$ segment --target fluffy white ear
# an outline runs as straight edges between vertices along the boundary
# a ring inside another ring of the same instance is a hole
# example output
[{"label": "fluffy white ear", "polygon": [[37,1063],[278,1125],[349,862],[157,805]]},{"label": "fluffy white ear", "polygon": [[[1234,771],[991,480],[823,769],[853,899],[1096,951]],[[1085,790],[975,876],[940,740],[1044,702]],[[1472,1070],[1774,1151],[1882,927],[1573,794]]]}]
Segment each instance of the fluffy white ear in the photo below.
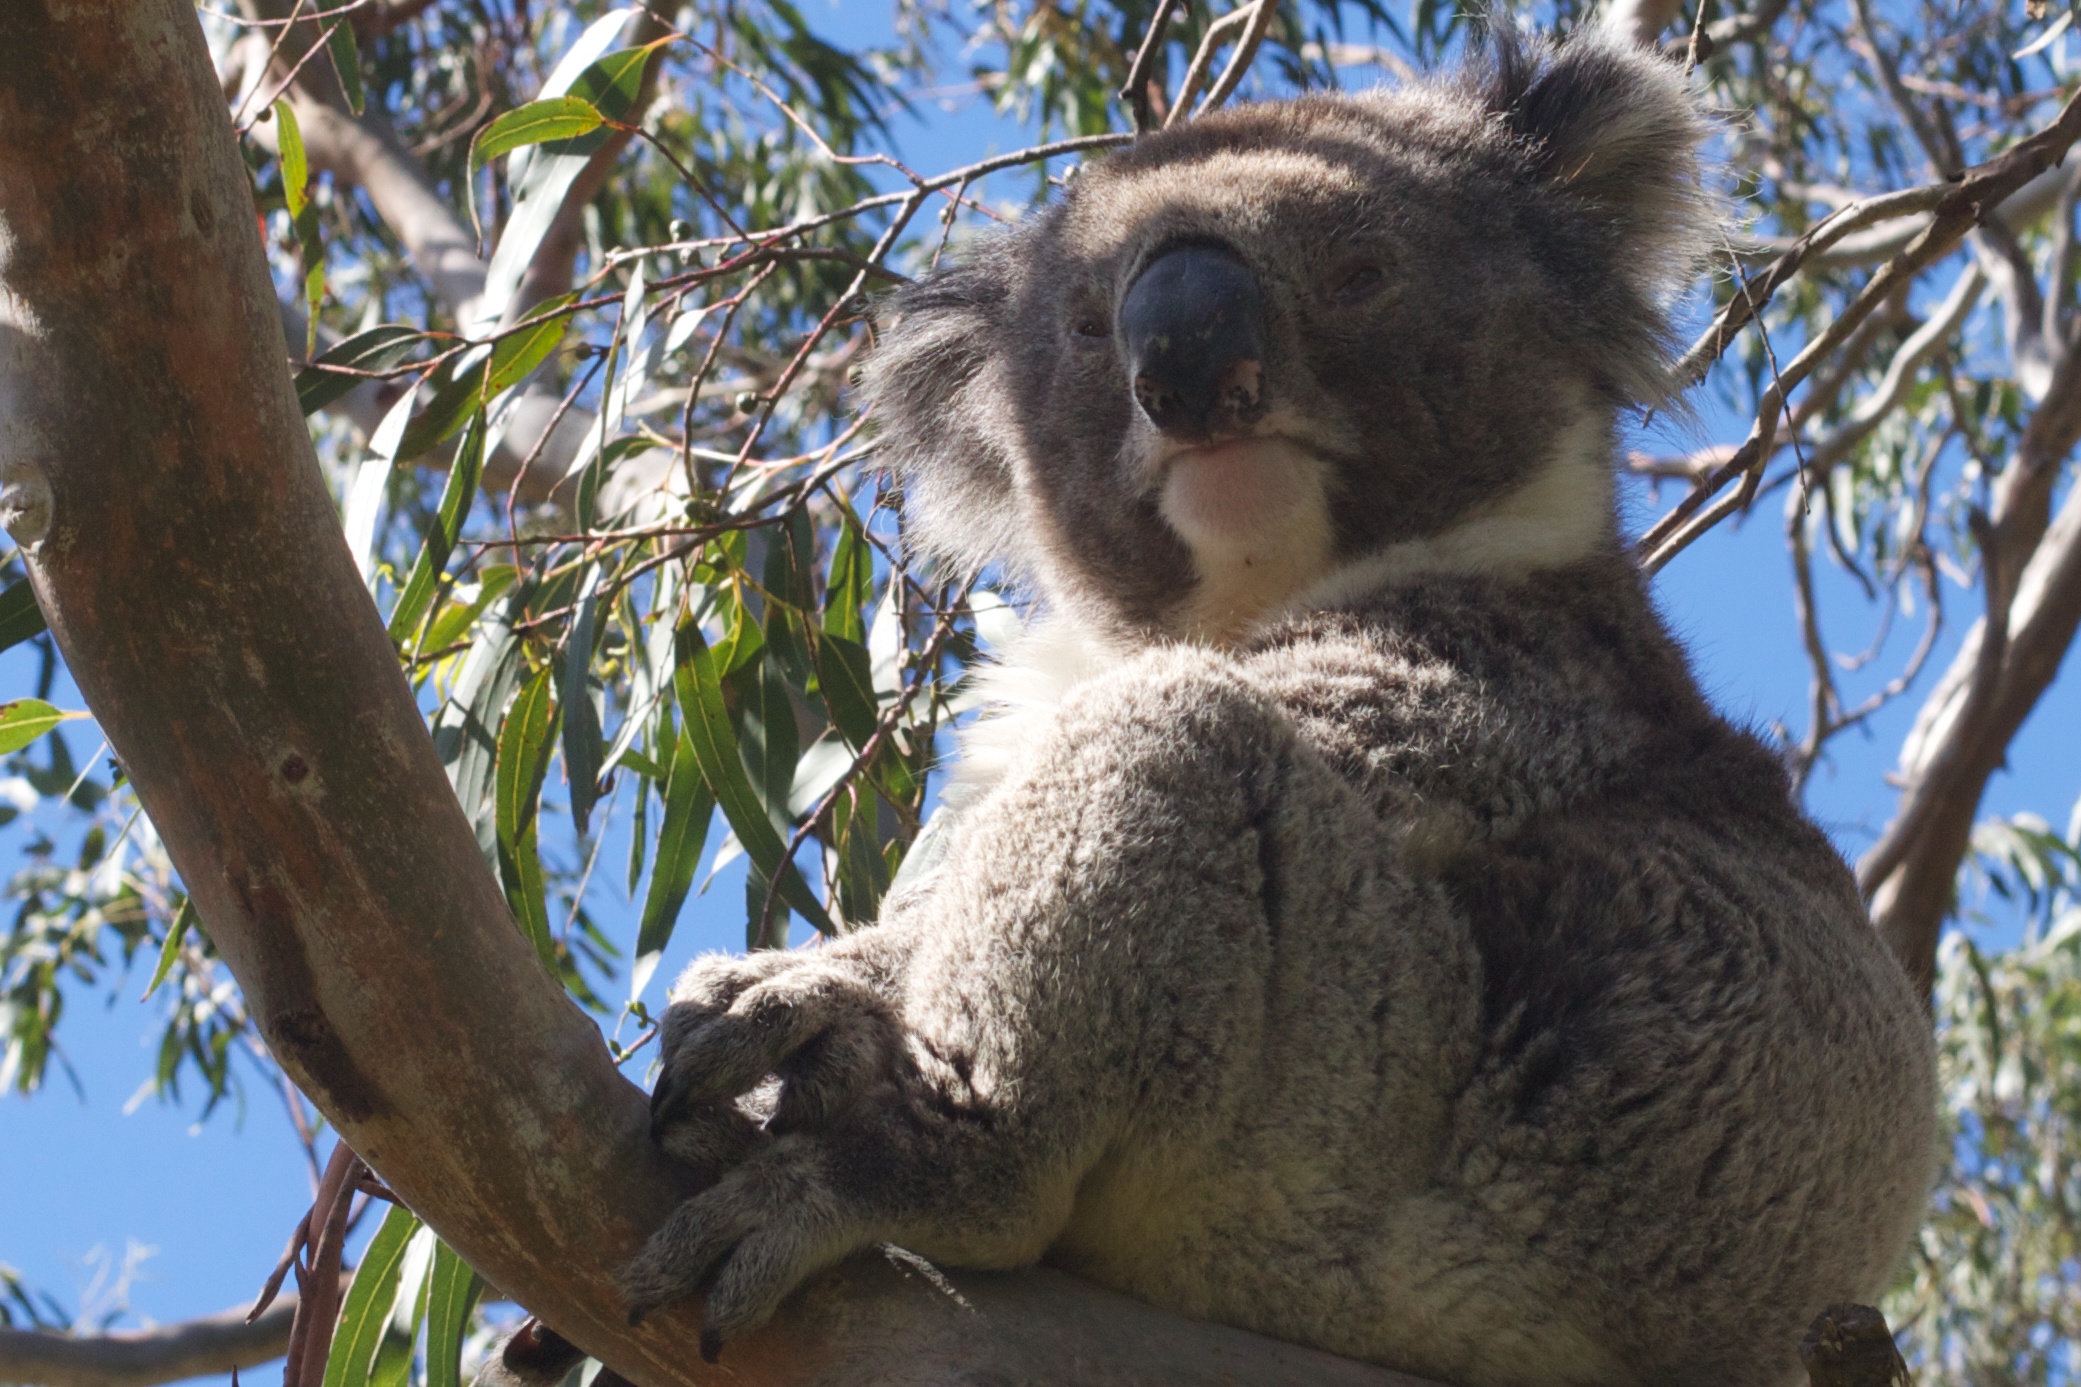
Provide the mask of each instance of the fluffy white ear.
[{"label": "fluffy white ear", "polygon": [[904,490],[907,537],[914,547],[967,576],[995,562],[1017,581],[1030,569],[1030,545],[1020,518],[1012,461],[999,440],[1002,409],[991,394],[991,374],[1007,308],[1011,251],[1001,236],[890,297],[880,311],[884,330],[864,369],[862,393],[871,406],[882,459]]},{"label": "fluffy white ear", "polygon": [[1559,44],[1525,35],[1499,19],[1481,75],[1483,102],[1516,141],[1534,176],[1576,198],[1620,240],[1628,275],[1651,300],[1663,301],[1689,284],[1724,221],[1720,204],[1701,184],[1700,146],[1712,130],[1678,65],[1633,42],[1630,37],[1606,24],[1584,26]]}]

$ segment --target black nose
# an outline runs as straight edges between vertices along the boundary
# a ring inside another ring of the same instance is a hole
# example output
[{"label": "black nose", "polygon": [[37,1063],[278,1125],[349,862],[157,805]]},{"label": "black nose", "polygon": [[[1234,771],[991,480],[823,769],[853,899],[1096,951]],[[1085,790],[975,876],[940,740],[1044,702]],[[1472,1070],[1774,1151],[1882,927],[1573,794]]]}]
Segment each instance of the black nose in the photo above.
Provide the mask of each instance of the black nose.
[{"label": "black nose", "polygon": [[1208,246],[1184,246],[1162,253],[1143,268],[1121,303],[1119,325],[1137,401],[1146,416],[1164,435],[1185,442],[1205,442],[1244,431],[1264,415],[1260,290],[1248,267],[1230,251]]}]

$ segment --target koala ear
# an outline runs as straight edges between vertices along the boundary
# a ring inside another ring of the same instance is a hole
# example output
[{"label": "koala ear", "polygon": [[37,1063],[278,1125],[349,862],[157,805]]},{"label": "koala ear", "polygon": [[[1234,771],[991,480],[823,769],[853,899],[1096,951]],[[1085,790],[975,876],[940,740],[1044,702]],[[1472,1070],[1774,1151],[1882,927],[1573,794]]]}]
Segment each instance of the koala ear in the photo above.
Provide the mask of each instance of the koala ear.
[{"label": "koala ear", "polygon": [[1002,236],[971,255],[902,289],[883,304],[879,341],[863,370],[862,393],[871,410],[883,462],[903,489],[906,532],[913,547],[969,576],[991,563],[1002,563],[1022,578],[1027,566],[1012,461],[1006,446],[995,436],[1002,411],[995,406],[993,386],[1002,317],[1009,311],[1012,268],[1011,248]]},{"label": "koala ear", "polygon": [[1711,129],[1678,66],[1634,42],[1624,33],[1600,24],[1584,26],[1559,45],[1525,35],[1499,16],[1482,76],[1482,99],[1527,160],[1533,177],[1578,199],[1616,234],[1629,278],[1652,301],[1663,302],[1690,283],[1723,220],[1717,200],[1702,187],[1699,148]]}]

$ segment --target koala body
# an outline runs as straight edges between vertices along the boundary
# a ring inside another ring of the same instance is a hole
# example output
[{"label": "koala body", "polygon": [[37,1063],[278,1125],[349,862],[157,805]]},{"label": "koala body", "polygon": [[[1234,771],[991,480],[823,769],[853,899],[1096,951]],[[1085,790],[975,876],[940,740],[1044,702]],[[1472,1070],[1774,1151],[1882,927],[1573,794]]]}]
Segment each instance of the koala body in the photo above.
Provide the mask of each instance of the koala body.
[{"label": "koala body", "polygon": [[881,1241],[957,1267],[1057,1264],[1157,1304],[1458,1384],[1781,1383],[1795,1376],[1798,1332],[1825,1304],[1881,1290],[1921,1213],[1935,1159],[1930,1041],[1919,1001],[1872,931],[1843,862],[1795,807],[1774,756],[1707,707],[1620,544],[1611,489],[1617,413],[1661,398],[1663,308],[1712,225],[1693,162],[1701,127],[1674,71],[1593,30],[1554,50],[1505,35],[1466,73],[1385,93],[1248,107],[1154,136],[1090,168],[1064,200],[899,296],[869,387],[921,541],[951,563],[996,564],[1040,593],[1049,614],[998,681],[1000,712],[973,732],[938,862],[892,895],[878,924],[813,949],[697,961],[673,991],[653,1112],[665,1147],[716,1178],[661,1230],[623,1278],[638,1311],[707,1287],[710,1346],[760,1323],[808,1274]]}]

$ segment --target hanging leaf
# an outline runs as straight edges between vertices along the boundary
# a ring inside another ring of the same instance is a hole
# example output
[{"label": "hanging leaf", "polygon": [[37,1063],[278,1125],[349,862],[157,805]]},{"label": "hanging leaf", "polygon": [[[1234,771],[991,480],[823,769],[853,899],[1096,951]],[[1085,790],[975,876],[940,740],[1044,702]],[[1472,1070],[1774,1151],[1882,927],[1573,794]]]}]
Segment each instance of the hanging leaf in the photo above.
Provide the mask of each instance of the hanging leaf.
[{"label": "hanging leaf", "polygon": [[857,924],[873,921],[889,885],[889,873],[881,854],[876,821],[878,802],[872,789],[856,785],[838,795],[833,806],[833,835],[837,848],[839,901],[847,922]]},{"label": "hanging leaf", "polygon": [[26,578],[10,584],[0,595],[0,650],[6,650],[47,630],[47,624],[35,597],[32,585]]},{"label": "hanging leaf", "polygon": [[289,101],[283,97],[273,102],[272,113],[276,127],[280,166],[283,180],[285,204],[292,219],[301,214],[308,202],[308,161],[297,118]]},{"label": "hanging leaf", "polygon": [[436,1243],[428,1286],[425,1317],[425,1387],[461,1387],[460,1361],[471,1313],[482,1287],[481,1278],[445,1241]]},{"label": "hanging leaf", "polygon": [[426,1309],[428,1274],[437,1240],[432,1230],[422,1224],[410,1238],[403,1258],[391,1314],[381,1334],[369,1380],[369,1387],[408,1387],[415,1356],[414,1350]]},{"label": "hanging leaf", "polygon": [[555,710],[552,668],[544,667],[523,687],[506,718],[498,746],[495,783],[496,819],[501,871],[508,900],[523,931],[547,967],[556,970],[556,951],[547,920],[546,893],[537,842],[537,808],[554,730]]},{"label": "hanging leaf", "polygon": [[451,435],[484,406],[488,398],[486,387],[492,348],[478,344],[432,374],[428,381],[434,391],[423,412],[413,421],[398,446],[396,460],[402,462],[414,459]]},{"label": "hanging leaf", "polygon": [[827,934],[835,931],[835,926],[792,862],[785,861],[786,845],[767,816],[748,779],[722,695],[722,686],[715,662],[696,621],[689,617],[677,627],[675,685],[683,719],[682,735],[690,739],[712,792],[749,854],[761,883],[777,881],[780,898]]},{"label": "hanging leaf", "polygon": [[827,582],[822,626],[824,631],[864,647],[867,639],[865,611],[872,603],[873,576],[871,552],[848,511],[841,519]]},{"label": "hanging leaf", "polygon": [[434,598],[436,586],[444,571],[478,487],[483,463],[485,423],[481,413],[473,418],[455,455],[435,519],[423,539],[420,551],[393,612],[388,628],[391,639],[401,647],[415,639]]},{"label": "hanging leaf", "polygon": [[351,113],[358,117],[364,113],[365,97],[357,39],[351,23],[343,17],[334,22],[327,35],[328,55],[340,80],[342,91]]},{"label": "hanging leaf", "polygon": [[605,747],[597,713],[591,697],[590,674],[596,639],[599,584],[603,573],[596,565],[580,580],[581,597],[564,654],[560,699],[563,709],[563,755],[574,824],[580,836],[588,833],[590,813],[597,800]]},{"label": "hanging leaf", "polygon": [[870,659],[865,646],[849,638],[827,633],[817,642],[816,657],[819,687],[834,723],[855,751],[864,750],[878,724],[879,716],[872,683]]},{"label": "hanging leaf", "polygon": [[718,589],[716,600],[725,629],[725,636],[717,645],[714,656],[719,673],[724,677],[732,675],[749,663],[764,647],[765,635],[760,625],[747,609],[741,586]]},{"label": "hanging leaf", "polygon": [[140,1000],[148,1000],[169,975],[179,955],[181,945],[195,919],[192,897],[183,898],[163,941],[153,973]]},{"label": "hanging leaf", "polygon": [[375,1354],[392,1312],[398,1288],[399,1275],[408,1243],[420,1226],[418,1219],[402,1205],[392,1205],[364,1254],[341,1309],[323,1379],[323,1387],[368,1387]]},{"label": "hanging leaf", "polygon": [[525,616],[532,585],[519,584],[488,611],[463,661],[447,699],[432,720],[432,740],[462,807],[475,830],[487,863],[497,870],[499,859],[495,799],[496,733],[505,706],[522,683],[521,646],[514,626]]},{"label": "hanging leaf", "polygon": [[642,911],[631,979],[630,1000],[639,1000],[669,941],[703,853],[715,803],[695,751],[693,738],[682,736],[676,739],[670,771],[663,783],[664,817],[656,846],[655,863]]},{"label": "hanging leaf", "polygon": [[511,565],[487,565],[480,571],[478,584],[457,588],[456,599],[446,604],[430,625],[424,645],[427,650],[442,650],[459,641],[489,606],[513,586],[519,571]]},{"label": "hanging leaf", "polygon": [[[488,268],[482,306],[485,323],[499,322],[575,182],[614,132],[601,126],[582,134],[527,146],[510,163],[507,175],[513,206]],[[590,104],[605,121],[619,121],[631,114],[650,57],[665,41],[601,56],[622,34],[637,10],[623,7],[594,20],[537,93],[539,102],[569,95]]]},{"label": "hanging leaf", "polygon": [[277,99],[272,109],[276,127],[285,203],[298,237],[300,256],[303,262],[307,321],[306,358],[315,354],[319,310],[324,294],[324,261],[315,205],[310,201],[308,160],[297,119],[287,98]]}]

